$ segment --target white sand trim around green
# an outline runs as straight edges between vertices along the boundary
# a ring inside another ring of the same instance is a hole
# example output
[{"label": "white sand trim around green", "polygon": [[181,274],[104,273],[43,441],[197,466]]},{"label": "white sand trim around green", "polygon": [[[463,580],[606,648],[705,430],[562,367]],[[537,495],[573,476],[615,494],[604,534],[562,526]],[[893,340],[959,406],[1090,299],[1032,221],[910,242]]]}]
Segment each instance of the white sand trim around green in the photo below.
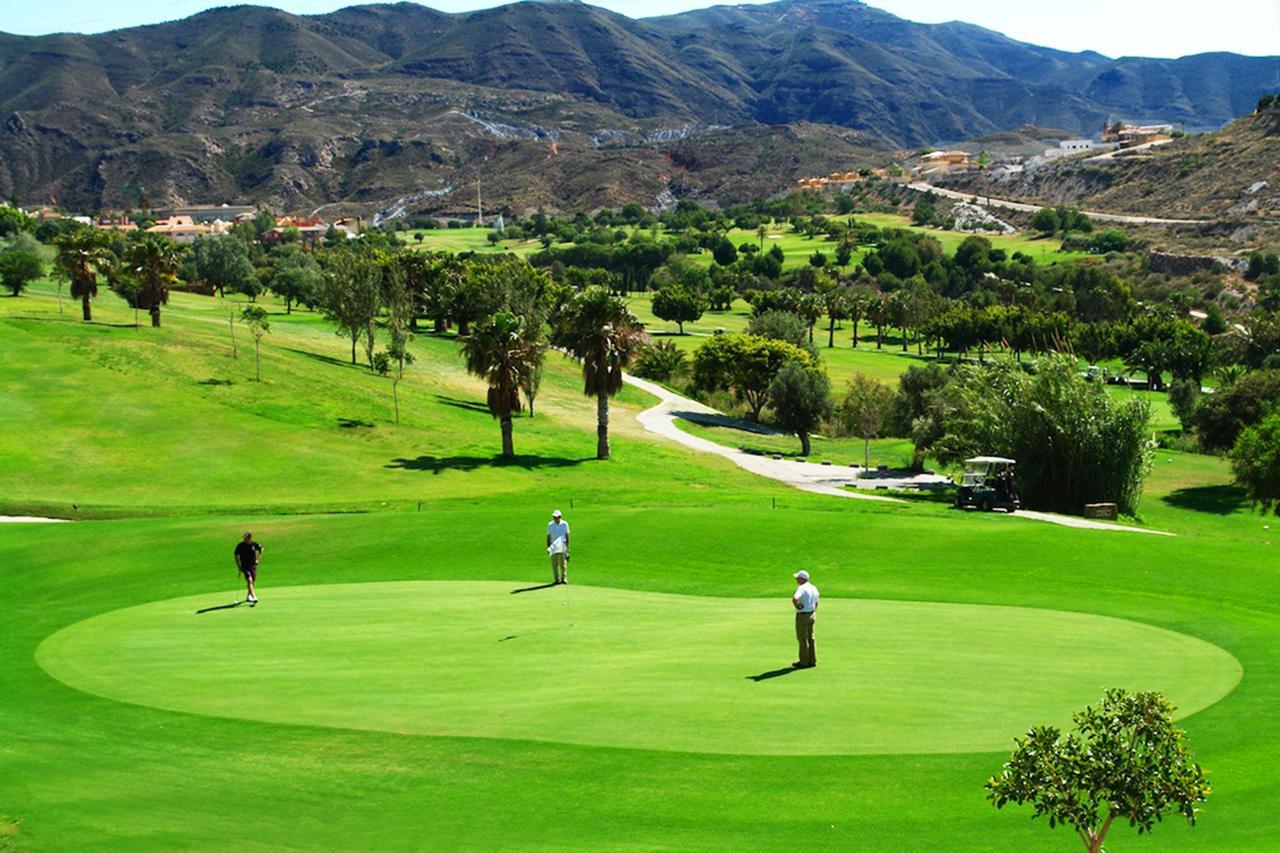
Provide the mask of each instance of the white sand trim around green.
[{"label": "white sand trim around green", "polygon": [[72,519],[51,518],[47,517],[25,516],[8,516],[0,515],[0,523],[63,523],[70,522]]}]

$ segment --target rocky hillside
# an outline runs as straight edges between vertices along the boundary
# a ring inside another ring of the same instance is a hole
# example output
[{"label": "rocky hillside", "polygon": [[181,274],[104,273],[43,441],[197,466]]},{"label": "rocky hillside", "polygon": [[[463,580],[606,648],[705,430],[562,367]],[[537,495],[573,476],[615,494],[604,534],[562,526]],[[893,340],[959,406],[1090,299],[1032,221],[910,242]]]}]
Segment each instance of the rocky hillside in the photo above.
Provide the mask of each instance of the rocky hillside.
[{"label": "rocky hillside", "polygon": [[953,182],[954,187],[991,195],[1047,203],[1070,203],[1095,209],[1140,214],[1161,211],[1158,215],[1179,218],[1225,218],[1274,222],[1280,219],[1280,109],[1272,109],[1259,114],[1246,116],[1219,131],[1196,135],[1162,146],[1103,159],[1084,157],[1028,169],[1025,173],[1001,179],[975,179]]},{"label": "rocky hillside", "polygon": [[577,2],[515,4],[462,15],[443,14],[414,3],[351,7],[328,15],[300,16],[248,5],[214,10],[175,22],[88,36],[0,37],[0,194],[30,203],[54,198],[78,206],[125,206],[142,201],[256,201],[298,211],[338,202],[361,209],[465,210],[479,172],[486,197],[517,210],[530,203],[565,208],[634,200],[651,206],[674,194],[726,200],[782,190],[799,175],[861,165],[888,148],[970,138],[1030,124],[1081,132],[1111,117],[1164,119],[1196,127],[1217,126],[1252,103],[1275,74],[1275,61],[1220,54],[1168,61],[1070,54],[1027,45],[966,24],[913,24],[852,0],[785,0],[761,6],[718,7],[671,17],[635,20]]}]

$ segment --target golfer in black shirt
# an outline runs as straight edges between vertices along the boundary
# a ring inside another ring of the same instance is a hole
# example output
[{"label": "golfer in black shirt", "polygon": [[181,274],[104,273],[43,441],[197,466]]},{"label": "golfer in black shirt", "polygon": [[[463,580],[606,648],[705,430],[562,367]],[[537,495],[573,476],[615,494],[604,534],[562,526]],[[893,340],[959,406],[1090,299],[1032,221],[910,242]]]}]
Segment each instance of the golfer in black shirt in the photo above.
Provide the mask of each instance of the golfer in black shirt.
[{"label": "golfer in black shirt", "polygon": [[255,588],[257,569],[263,549],[261,545],[253,540],[251,533],[246,532],[241,542],[235,547],[234,556],[238,569],[245,577],[247,588],[247,601],[252,605],[258,603]]}]

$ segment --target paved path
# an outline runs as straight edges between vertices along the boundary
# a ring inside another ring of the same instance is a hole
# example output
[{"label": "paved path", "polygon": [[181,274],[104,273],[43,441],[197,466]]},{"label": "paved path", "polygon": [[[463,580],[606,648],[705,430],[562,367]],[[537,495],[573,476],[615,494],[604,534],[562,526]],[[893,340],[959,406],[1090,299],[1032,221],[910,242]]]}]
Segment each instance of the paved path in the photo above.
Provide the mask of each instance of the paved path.
[{"label": "paved path", "polygon": [[[867,480],[858,481],[862,468],[851,466],[828,466],[790,460],[779,460],[743,452],[691,434],[679,428],[675,423],[676,418],[692,415],[708,418],[726,418],[720,412],[648,381],[626,374],[626,382],[658,398],[661,402],[637,415],[638,421],[649,431],[665,437],[694,450],[723,457],[752,473],[782,482],[804,491],[846,498],[902,504],[909,502],[894,497],[849,491],[846,486],[867,485]],[[1075,528],[1166,535],[1173,535],[1165,532],[1049,513],[1022,511],[1005,517],[1041,521]],[[904,480],[875,480],[881,485],[906,485]]]},{"label": "paved path", "polygon": [[[1037,212],[1045,206],[1030,204],[992,197],[985,193],[963,192],[937,187],[925,182],[914,182],[908,185],[911,189],[921,192],[932,192],[940,196],[957,200],[968,201],[977,196],[984,206],[993,207],[1003,207],[1026,212]],[[1197,225],[1206,224],[1209,220],[1172,219],[1087,211],[1082,211],[1093,220],[1131,224],[1176,225]]]},{"label": "paved path", "polygon": [[658,398],[661,402],[638,415],[639,422],[649,431],[663,436],[699,452],[710,453],[730,460],[747,471],[776,480],[806,491],[848,498],[904,504],[903,499],[852,492],[842,487],[856,481],[858,469],[844,466],[825,466],[788,460],[778,460],[746,453],[690,434],[680,429],[673,421],[686,413],[708,416],[723,416],[715,410],[670,391],[654,383],[628,375],[625,381]]}]

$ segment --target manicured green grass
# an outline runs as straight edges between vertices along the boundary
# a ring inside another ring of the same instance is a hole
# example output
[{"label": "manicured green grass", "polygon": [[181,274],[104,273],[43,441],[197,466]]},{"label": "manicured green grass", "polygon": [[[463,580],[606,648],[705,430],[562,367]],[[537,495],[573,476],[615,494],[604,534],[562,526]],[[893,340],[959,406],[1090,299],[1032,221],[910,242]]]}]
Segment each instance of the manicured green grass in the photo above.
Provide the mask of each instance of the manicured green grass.
[{"label": "manicured green grass", "polygon": [[402,237],[409,248],[436,251],[445,251],[454,253],[473,252],[480,254],[501,254],[508,253],[524,256],[542,249],[541,243],[537,240],[504,240],[495,245],[488,240],[488,235],[492,232],[491,228],[466,227],[453,229],[447,228],[425,230],[417,229],[402,233]]},{"label": "manicured green grass", "polygon": [[[110,294],[97,299],[94,324],[81,324],[76,313],[58,314],[53,299],[38,295],[0,302],[0,315],[8,357],[2,376],[6,404],[0,411],[0,424],[9,436],[42,436],[0,444],[0,493],[9,507],[59,515],[147,508],[147,512],[207,512],[249,507],[289,510],[401,508],[454,497],[545,490],[563,500],[614,494],[617,488],[667,494],[689,464],[684,453],[649,440],[618,448],[608,483],[601,482],[595,456],[595,402],[581,395],[579,369],[565,358],[551,356],[533,417],[520,417],[514,430],[518,459],[507,464],[493,459],[500,432],[486,409],[484,387],[466,374],[453,337],[419,336],[411,345],[417,357],[400,388],[402,423],[394,424],[390,381],[350,362],[350,347],[315,313],[274,311],[262,348],[262,382],[254,382],[252,342],[239,330],[239,359],[233,359],[223,300],[175,293],[160,329],[120,327],[132,321],[132,313]],[[651,403],[645,395],[627,388],[615,401],[615,435],[642,435],[633,414]]]},{"label": "manicured green grass", "polygon": [[[1170,819],[1144,838],[1117,826],[1112,846],[1129,850],[1259,850],[1275,846],[1274,791],[1280,780],[1280,575],[1274,533],[1243,507],[1220,460],[1162,453],[1142,507],[1144,520],[1178,537],[1101,533],[917,504],[880,504],[801,493],[641,432],[633,415],[651,401],[631,390],[614,407],[615,460],[594,462],[594,410],[571,363],[553,362],[534,418],[516,422],[517,464],[493,465],[499,434],[448,338],[417,338],[418,361],[402,386],[403,424],[392,424],[388,382],[347,364],[346,344],[313,314],[273,315],[259,384],[246,351],[232,361],[219,300],[177,295],[160,330],[128,327],[133,315],[109,294],[99,298],[92,326],[42,293],[1,302],[0,511],[128,516],[60,525],[0,525],[0,767],[0,838],[34,849],[739,848],[1062,850],[1078,840],[1030,820],[1027,809],[991,809],[981,787],[1028,725],[1052,721],[1109,687],[1162,686],[1190,712],[1230,687],[1238,661],[1243,676],[1227,696],[1181,720],[1215,788],[1196,829]],[[808,568],[823,591],[817,670],[752,682],[795,658],[788,599],[795,569]],[[510,595],[549,578],[542,525],[557,504],[573,523],[572,628],[558,588]],[[228,602],[236,586],[230,550],[245,528],[265,543],[259,607],[193,612]],[[927,753],[946,742],[979,752]]]},{"label": "manicured green grass", "polygon": [[[488,237],[492,228],[451,228],[406,231],[403,236],[410,248],[443,251],[487,254],[508,252],[523,256],[542,250],[539,240],[503,240],[496,244],[489,243]],[[776,243],[784,252],[783,270],[792,270],[808,265],[810,257],[816,249],[826,253],[829,265],[835,263],[836,242],[823,234],[811,238],[794,231],[787,222],[775,222],[769,228],[762,249],[767,251]],[[1061,241],[1018,232],[1012,235],[983,234],[996,248],[1005,250],[1009,255],[1021,251],[1043,265],[1086,257],[1086,252],[1061,252]],[[929,235],[939,240],[947,253],[952,253],[970,233],[914,226],[908,217],[891,214],[858,214],[853,218],[885,228],[900,228]],[[756,230],[732,229],[725,234],[736,247],[746,243],[761,247],[760,237]],[[696,262],[710,267],[713,259],[709,251],[692,256]],[[864,246],[854,251],[850,269],[859,262],[868,249]]]},{"label": "manicured green grass", "polygon": [[[1231,655],[1201,640],[1137,623],[1055,610],[912,602],[833,600],[823,610],[821,693],[813,694],[816,673],[791,672],[775,664],[789,637],[775,599],[697,597],[580,586],[533,589],[522,582],[437,581],[300,586],[273,590],[260,607],[213,611],[226,599],[207,595],[152,602],[81,621],[49,637],[36,652],[37,663],[61,682],[93,694],[149,707],[280,724],[301,724],[433,736],[478,737],[701,753],[800,755],[982,752],[1000,749],[1025,720],[1039,716],[1060,724],[1108,683],[1162,690],[1188,714],[1209,706],[1233,690],[1241,672]],[[794,744],[795,714],[824,721],[822,738]],[[995,691],[1008,691],[1009,701],[994,710],[987,699]],[[218,630],[222,642],[210,644],[209,631]]]}]

